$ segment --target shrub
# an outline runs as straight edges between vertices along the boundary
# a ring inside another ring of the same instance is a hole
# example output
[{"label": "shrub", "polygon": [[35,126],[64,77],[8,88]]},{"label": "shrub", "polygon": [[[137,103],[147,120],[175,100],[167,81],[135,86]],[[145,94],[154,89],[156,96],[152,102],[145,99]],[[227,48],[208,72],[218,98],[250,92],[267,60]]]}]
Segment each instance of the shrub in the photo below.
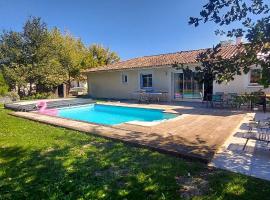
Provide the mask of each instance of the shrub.
[{"label": "shrub", "polygon": [[9,92],[8,91],[7,96],[13,101],[21,100],[20,99],[20,97],[17,92],[13,91]]},{"label": "shrub", "polygon": [[36,93],[30,96],[23,97],[22,100],[26,100],[41,99],[48,99],[57,97],[54,95],[56,94],[50,93]]}]

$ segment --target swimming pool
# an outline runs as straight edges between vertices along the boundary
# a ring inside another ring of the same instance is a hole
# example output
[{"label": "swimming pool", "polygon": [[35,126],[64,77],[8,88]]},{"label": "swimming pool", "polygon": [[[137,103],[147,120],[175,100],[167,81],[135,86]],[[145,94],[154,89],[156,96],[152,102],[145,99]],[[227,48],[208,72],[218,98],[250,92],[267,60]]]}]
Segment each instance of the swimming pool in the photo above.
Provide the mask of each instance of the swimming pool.
[{"label": "swimming pool", "polygon": [[107,125],[115,125],[127,122],[136,121],[150,122],[163,120],[175,118],[178,115],[168,113],[164,113],[163,110],[157,109],[152,109],[138,108],[121,106],[117,106],[97,104],[90,104],[90,105],[75,107],[64,108],[58,109],[58,116],[60,117],[77,120]]}]

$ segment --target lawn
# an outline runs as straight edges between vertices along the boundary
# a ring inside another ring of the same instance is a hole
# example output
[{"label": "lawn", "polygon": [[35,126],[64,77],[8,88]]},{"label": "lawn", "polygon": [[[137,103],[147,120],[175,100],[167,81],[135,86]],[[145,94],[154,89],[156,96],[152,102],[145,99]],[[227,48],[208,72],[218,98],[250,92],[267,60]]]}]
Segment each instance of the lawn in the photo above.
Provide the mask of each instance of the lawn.
[{"label": "lawn", "polygon": [[79,132],[51,126],[10,116],[0,105],[0,199],[94,199],[132,199],[136,200],[147,199],[181,199],[180,192],[184,183],[180,180],[191,179],[186,178],[189,172],[192,177],[208,181],[207,188],[202,193],[192,199],[266,199],[270,197],[270,182],[220,170],[210,170],[204,164],[189,161],[141,148],[132,147],[126,144]]}]

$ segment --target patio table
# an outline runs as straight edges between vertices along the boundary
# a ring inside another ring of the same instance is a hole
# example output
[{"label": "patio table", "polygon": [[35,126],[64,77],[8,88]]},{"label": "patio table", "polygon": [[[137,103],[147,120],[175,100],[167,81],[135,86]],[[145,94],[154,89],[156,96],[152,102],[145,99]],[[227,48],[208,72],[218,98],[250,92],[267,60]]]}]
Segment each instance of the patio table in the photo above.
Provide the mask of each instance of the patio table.
[{"label": "patio table", "polygon": [[169,93],[167,92],[157,92],[153,91],[155,92],[142,91],[138,91],[138,92],[133,93],[137,95],[138,95],[138,99],[141,103],[142,101],[151,102],[152,100],[156,100],[158,102],[160,101],[160,97],[161,98],[165,95]]}]

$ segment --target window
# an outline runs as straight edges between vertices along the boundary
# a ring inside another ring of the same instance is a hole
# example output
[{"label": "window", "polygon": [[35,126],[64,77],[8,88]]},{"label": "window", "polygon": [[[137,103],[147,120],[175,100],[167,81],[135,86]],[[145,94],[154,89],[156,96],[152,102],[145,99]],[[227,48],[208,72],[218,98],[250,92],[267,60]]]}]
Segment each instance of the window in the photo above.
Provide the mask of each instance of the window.
[{"label": "window", "polygon": [[250,84],[253,85],[257,85],[261,78],[261,70],[259,69],[251,69],[250,72]]},{"label": "window", "polygon": [[141,74],[141,81],[140,79],[141,83],[141,88],[151,88],[152,86],[152,74]]},{"label": "window", "polygon": [[128,76],[126,74],[122,74],[122,83],[124,84],[128,83]]}]

